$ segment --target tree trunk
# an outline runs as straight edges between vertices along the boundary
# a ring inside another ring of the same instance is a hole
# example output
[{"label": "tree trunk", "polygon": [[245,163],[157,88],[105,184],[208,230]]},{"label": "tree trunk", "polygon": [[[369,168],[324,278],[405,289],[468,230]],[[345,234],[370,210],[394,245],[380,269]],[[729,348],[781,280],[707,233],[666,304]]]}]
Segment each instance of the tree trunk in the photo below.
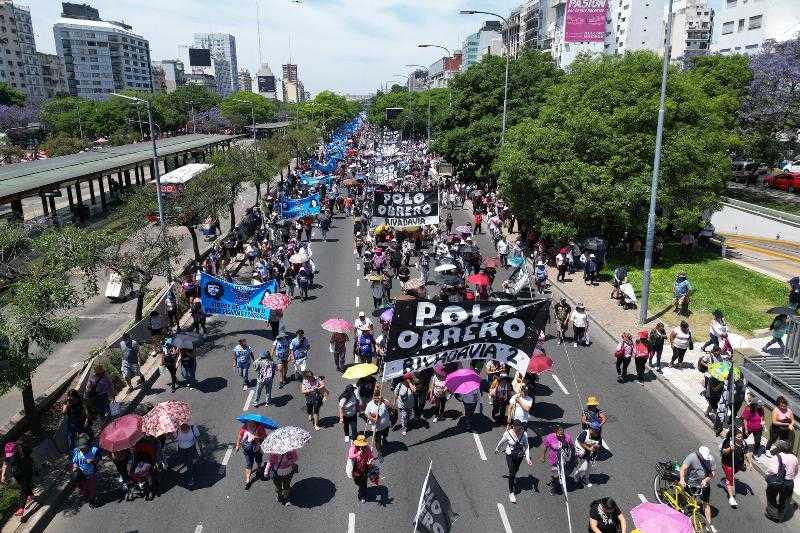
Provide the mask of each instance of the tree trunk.
[{"label": "tree trunk", "polygon": [[193,249],[195,261],[199,264],[201,261],[201,256],[196,229],[190,225],[185,226],[189,233],[192,240]]},{"label": "tree trunk", "polygon": [[256,204],[254,205],[259,205],[261,198],[261,184],[262,183],[258,182],[255,184],[256,192]]},{"label": "tree trunk", "polygon": [[234,229],[236,225],[235,210],[235,204],[231,202],[228,206],[230,218],[230,230]]},{"label": "tree trunk", "polygon": [[135,322],[139,322],[143,317],[144,298],[149,284],[152,280],[152,276],[140,283],[137,296],[137,302],[135,314]]},{"label": "tree trunk", "polygon": [[[31,374],[29,370],[24,386],[21,389],[23,404],[24,414],[31,432],[38,433],[41,429],[39,413],[36,408],[34,393],[32,387]],[[20,347],[23,356],[27,359],[29,344],[26,339]]]}]

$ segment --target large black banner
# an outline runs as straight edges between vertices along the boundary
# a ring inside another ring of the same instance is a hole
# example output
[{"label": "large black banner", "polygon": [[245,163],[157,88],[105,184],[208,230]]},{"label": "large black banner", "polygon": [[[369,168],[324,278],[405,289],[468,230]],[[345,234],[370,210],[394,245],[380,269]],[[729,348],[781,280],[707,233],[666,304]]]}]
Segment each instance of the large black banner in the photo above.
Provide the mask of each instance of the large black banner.
[{"label": "large black banner", "polygon": [[428,474],[427,481],[423,487],[422,495],[416,519],[416,532],[429,533],[447,533],[451,531],[451,527],[453,520],[453,513],[449,499],[434,476],[432,472]]},{"label": "large black banner", "polygon": [[373,205],[373,220],[376,225],[385,224],[395,227],[420,226],[420,225],[439,224],[438,190],[431,191],[416,191],[375,193]]},{"label": "large black banner", "polygon": [[455,362],[469,362],[475,359],[494,359],[507,364],[523,372],[527,370],[530,355],[535,349],[540,333],[548,322],[550,299],[543,299],[526,302],[471,302],[457,303],[422,301],[396,301],[390,329],[384,368],[384,379],[391,379],[404,373]]}]

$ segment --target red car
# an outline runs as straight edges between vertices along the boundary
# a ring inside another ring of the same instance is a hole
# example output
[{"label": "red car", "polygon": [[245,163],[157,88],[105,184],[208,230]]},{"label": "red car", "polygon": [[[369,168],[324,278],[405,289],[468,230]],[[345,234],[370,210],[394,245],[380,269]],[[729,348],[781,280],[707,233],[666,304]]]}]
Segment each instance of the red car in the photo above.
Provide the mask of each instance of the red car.
[{"label": "red car", "polygon": [[800,172],[785,172],[783,173],[767,176],[764,180],[764,185],[767,187],[784,190],[790,192],[800,192]]}]

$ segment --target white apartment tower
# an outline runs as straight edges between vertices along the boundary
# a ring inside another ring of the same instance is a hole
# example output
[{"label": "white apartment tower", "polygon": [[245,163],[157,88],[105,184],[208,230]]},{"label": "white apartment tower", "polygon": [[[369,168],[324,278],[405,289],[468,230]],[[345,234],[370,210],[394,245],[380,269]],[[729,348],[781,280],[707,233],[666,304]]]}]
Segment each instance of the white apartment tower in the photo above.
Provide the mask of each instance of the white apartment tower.
[{"label": "white apartment tower", "polygon": [[767,41],[779,42],[795,38],[800,32],[800,0],[722,0],[721,7],[715,18],[712,52],[724,54],[740,53],[750,55],[760,52]]},{"label": "white apartment tower", "polygon": [[224,80],[218,89],[221,96],[226,96],[232,93],[240,90],[238,76],[239,72],[237,58],[236,41],[234,36],[229,34],[215,33],[194,33],[195,47],[200,48],[209,49],[214,59],[215,63],[220,63],[220,68],[228,69],[226,73],[215,72],[215,78]]},{"label": "white apartment tower", "polygon": [[673,5],[673,20],[671,42],[672,51],[671,55],[672,61],[680,61],[710,54],[715,12],[709,6],[707,0],[680,0]]},{"label": "white apartment tower", "polygon": [[0,82],[5,82],[13,89],[23,93],[33,99],[41,99],[46,96],[36,53],[36,48],[29,7],[16,5],[10,0],[0,0],[0,60]]}]

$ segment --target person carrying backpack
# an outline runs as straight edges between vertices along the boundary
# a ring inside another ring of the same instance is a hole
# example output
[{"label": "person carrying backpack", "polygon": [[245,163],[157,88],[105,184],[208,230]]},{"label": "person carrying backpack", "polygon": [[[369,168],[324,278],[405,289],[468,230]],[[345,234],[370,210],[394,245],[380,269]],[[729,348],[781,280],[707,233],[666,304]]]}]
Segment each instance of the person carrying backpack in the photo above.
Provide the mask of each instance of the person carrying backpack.
[{"label": "person carrying backpack", "polygon": [[523,427],[523,423],[518,420],[514,420],[510,427],[505,431],[498,443],[495,450],[496,455],[503,449],[505,453],[506,461],[508,468],[508,498],[511,503],[516,503],[516,476],[523,458],[529,466],[533,464],[530,455],[530,448],[527,435]]},{"label": "person carrying backpack", "polygon": [[239,340],[233,352],[233,365],[242,379],[243,385],[243,391],[248,389],[249,375],[249,370],[254,358],[253,352],[247,343],[246,339],[243,338]]},{"label": "person carrying backpack", "polygon": [[8,442],[4,445],[4,458],[2,468],[0,472],[0,483],[6,484],[10,478],[14,479],[20,490],[20,502],[19,507],[13,515],[17,517],[22,517],[26,508],[33,502],[33,483],[34,465],[32,455],[32,451],[25,441],[20,439],[16,441]]},{"label": "person carrying backpack", "polygon": [[141,384],[146,380],[140,370],[138,355],[139,351],[139,346],[137,342],[130,337],[129,333],[125,332],[119,344],[122,354],[121,373],[129,389],[133,389],[132,381],[137,376],[141,378]]},{"label": "person carrying backpack", "polygon": [[536,265],[534,271],[534,276],[535,284],[539,293],[539,294],[543,294],[546,287],[548,276],[546,268],[543,261],[539,260]]},{"label": "person carrying backpack", "polygon": [[262,391],[266,391],[266,396],[265,405],[270,405],[272,397],[272,387],[277,367],[271,355],[268,351],[263,351],[258,359],[253,362],[253,369],[256,373],[257,378],[255,394],[252,403],[252,407],[257,407],[261,405],[260,399]]},{"label": "person carrying backpack", "polygon": [[306,301],[308,297],[308,293],[311,283],[311,276],[309,271],[304,267],[298,272],[297,279],[297,284],[300,290],[300,294],[303,301]]}]

